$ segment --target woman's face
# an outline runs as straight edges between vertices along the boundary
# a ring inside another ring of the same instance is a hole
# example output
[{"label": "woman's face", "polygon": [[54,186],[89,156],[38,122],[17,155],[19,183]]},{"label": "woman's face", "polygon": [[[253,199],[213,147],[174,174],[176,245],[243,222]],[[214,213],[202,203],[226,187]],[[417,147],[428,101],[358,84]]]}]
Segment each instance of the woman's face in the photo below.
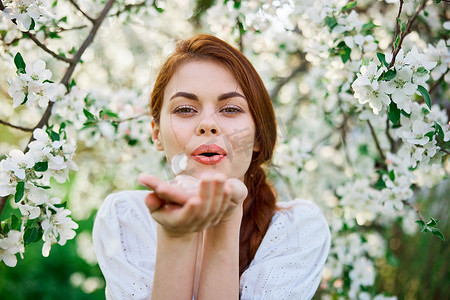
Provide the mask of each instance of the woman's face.
[{"label": "woman's face", "polygon": [[165,151],[166,156],[173,169],[177,172],[182,169],[181,164],[187,165],[181,173],[197,177],[205,172],[212,171],[221,173],[230,178],[237,178],[243,180],[252,158],[252,152],[258,150],[255,140],[255,125],[249,110],[248,103],[240,87],[231,72],[217,63],[209,61],[191,61],[182,64],[173,75],[165,89],[159,124],[152,123],[153,127],[152,137],[158,150]]}]

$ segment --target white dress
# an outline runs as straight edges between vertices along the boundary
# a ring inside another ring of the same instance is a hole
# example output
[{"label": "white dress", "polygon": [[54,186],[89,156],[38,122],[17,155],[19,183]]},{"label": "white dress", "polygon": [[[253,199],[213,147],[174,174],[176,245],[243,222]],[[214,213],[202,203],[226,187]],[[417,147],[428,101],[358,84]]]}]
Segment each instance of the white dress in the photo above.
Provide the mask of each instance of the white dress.
[{"label": "white dress", "polygon": [[[279,207],[289,207],[275,213],[268,230],[259,247],[253,260],[240,278],[240,299],[245,300],[277,300],[288,299],[300,300],[312,298],[319,284],[323,267],[327,257],[330,245],[330,234],[328,225],[318,207],[310,201],[297,199],[289,202],[278,202]],[[145,197],[149,191],[125,191],[109,195],[98,212],[95,221],[93,231],[93,239],[98,262],[106,281],[106,299],[150,299],[156,254],[156,223],[152,218],[145,204]]]}]

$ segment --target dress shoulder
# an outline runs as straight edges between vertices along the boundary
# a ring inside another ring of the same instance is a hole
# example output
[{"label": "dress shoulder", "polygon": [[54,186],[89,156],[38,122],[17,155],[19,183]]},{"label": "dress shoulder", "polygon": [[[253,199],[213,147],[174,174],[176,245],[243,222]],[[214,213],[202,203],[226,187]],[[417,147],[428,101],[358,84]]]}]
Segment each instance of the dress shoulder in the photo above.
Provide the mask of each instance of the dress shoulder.
[{"label": "dress shoulder", "polygon": [[93,234],[94,247],[99,265],[106,280],[106,299],[148,299],[151,291],[156,253],[156,223],[152,218],[145,204],[145,198],[149,191],[123,191],[116,193],[110,194],[105,200],[98,212],[94,223]]},{"label": "dress shoulder", "polygon": [[273,217],[270,226],[257,251],[253,260],[246,271],[242,274],[240,283],[241,299],[311,299],[320,283],[322,270],[328,254],[331,240],[328,225],[318,206],[308,200],[297,199],[287,202],[282,202],[278,205],[280,209]]}]

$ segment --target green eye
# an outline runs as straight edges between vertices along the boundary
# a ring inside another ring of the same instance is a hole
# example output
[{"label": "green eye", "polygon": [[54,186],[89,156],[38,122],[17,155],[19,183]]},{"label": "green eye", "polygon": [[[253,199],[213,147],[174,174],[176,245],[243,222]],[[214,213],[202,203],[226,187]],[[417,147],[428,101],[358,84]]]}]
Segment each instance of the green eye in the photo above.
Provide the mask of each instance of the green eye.
[{"label": "green eye", "polygon": [[190,106],[180,106],[174,109],[173,113],[180,114],[188,114],[196,112],[196,110]]},{"label": "green eye", "polygon": [[243,111],[238,107],[236,106],[227,106],[223,108],[222,107],[221,112],[228,113],[239,113]]}]

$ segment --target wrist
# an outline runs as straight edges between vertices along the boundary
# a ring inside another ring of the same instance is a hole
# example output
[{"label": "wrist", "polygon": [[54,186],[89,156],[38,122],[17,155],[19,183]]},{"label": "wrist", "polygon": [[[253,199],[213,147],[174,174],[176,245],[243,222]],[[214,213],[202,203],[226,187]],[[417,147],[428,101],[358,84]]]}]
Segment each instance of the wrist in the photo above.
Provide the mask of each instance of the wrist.
[{"label": "wrist", "polygon": [[225,214],[217,225],[213,226],[208,229],[227,229],[225,230],[231,229],[235,229],[239,231],[242,219],[243,213],[243,205],[241,204],[236,207],[225,213]]},{"label": "wrist", "polygon": [[161,239],[170,242],[184,242],[189,243],[195,240],[198,234],[198,232],[178,232],[166,229],[166,228],[159,224],[157,226],[157,231],[158,239],[161,240]]}]

